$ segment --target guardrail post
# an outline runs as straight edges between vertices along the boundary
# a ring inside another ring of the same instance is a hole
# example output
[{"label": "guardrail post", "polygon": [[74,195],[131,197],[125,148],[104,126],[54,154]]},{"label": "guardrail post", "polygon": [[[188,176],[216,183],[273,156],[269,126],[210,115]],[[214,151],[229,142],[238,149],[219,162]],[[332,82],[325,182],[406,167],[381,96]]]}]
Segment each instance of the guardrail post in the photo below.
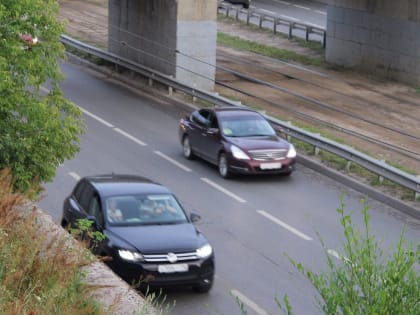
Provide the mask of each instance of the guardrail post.
[{"label": "guardrail post", "polygon": [[289,22],[289,27],[288,38],[290,39],[292,37],[292,33],[293,23],[291,22]]},{"label": "guardrail post", "polygon": [[148,83],[149,87],[152,87],[153,85],[153,75],[148,79]]},{"label": "guardrail post", "polygon": [[[168,86],[168,95],[171,96],[173,95],[173,87],[172,86]],[[174,78],[171,74],[170,78],[173,79]]]},{"label": "guardrail post", "polygon": [[323,34],[323,48],[327,47],[326,46],[326,31],[324,31]]},{"label": "guardrail post", "polygon": [[240,12],[239,8],[236,8],[236,10],[235,17],[237,21],[239,18],[239,10]]},{"label": "guardrail post", "polygon": [[226,17],[230,16],[229,15],[229,11],[230,7],[228,7],[230,6],[226,7]]},{"label": "guardrail post", "polygon": [[194,82],[193,87],[193,92],[192,90],[193,100],[192,98],[193,102],[194,103],[195,103],[197,99],[196,95],[195,97],[195,91],[196,85]]},{"label": "guardrail post", "polygon": [[275,18],[273,22],[273,33],[276,34],[277,32],[277,19]]},{"label": "guardrail post", "polygon": [[379,178],[378,179],[380,184],[383,184],[384,178],[383,176],[379,176]]},{"label": "guardrail post", "polygon": [[248,26],[250,22],[250,19],[251,13],[249,9],[247,12],[247,16],[246,23]]},{"label": "guardrail post", "polygon": [[345,168],[346,171],[349,172],[351,167],[352,161],[348,160],[350,161],[347,161]]},{"label": "guardrail post", "polygon": [[311,28],[309,27],[304,27],[306,28],[306,32],[305,37],[306,41],[309,41],[309,33],[311,30]]},{"label": "guardrail post", "polygon": [[315,157],[316,156],[318,156],[320,152],[320,148],[319,147],[315,147],[314,150]]},{"label": "guardrail post", "polygon": [[259,28],[262,28],[263,15],[262,17],[260,14],[259,21]]}]

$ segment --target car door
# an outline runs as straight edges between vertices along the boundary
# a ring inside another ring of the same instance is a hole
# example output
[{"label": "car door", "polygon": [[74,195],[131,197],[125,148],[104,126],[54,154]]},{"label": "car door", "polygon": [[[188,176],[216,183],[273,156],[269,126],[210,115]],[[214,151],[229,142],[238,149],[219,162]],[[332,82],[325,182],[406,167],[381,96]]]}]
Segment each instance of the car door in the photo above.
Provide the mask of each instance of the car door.
[{"label": "car door", "polygon": [[222,145],[221,136],[221,132],[219,126],[218,121],[214,112],[215,111],[208,110],[207,119],[209,122],[202,132],[203,134],[203,138],[205,139],[202,143],[202,150],[204,155],[206,159],[212,163],[217,164],[218,158],[218,154]]},{"label": "car door", "polygon": [[203,150],[206,146],[206,131],[208,127],[209,123],[207,118],[209,114],[207,110],[202,109],[192,113],[191,117],[192,123],[191,128],[189,132],[190,140],[190,144],[194,152],[206,159],[206,154]]},{"label": "car door", "polygon": [[87,214],[86,210],[89,201],[88,197],[93,188],[89,184],[87,181],[82,179],[76,186],[68,199],[65,203],[64,207],[65,215],[67,221],[70,225],[74,227],[78,219],[82,219],[86,218]]}]

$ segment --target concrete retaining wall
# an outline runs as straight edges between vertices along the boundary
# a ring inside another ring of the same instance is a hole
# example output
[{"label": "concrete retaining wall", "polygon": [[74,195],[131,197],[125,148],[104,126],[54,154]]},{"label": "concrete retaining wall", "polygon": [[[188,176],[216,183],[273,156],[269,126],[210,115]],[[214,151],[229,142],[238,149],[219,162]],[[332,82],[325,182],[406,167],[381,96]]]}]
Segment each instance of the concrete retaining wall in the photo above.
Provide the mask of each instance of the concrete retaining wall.
[{"label": "concrete retaining wall", "polygon": [[108,47],[109,51],[120,55],[168,75],[172,75],[181,81],[208,90],[213,90],[215,73],[217,28],[217,0],[157,0],[149,1],[127,0],[109,0],[109,30]]},{"label": "concrete retaining wall", "polygon": [[413,85],[420,85],[420,0],[401,0],[397,1],[389,0],[385,1],[365,0],[354,1],[346,0],[332,0],[328,6],[327,21],[327,37],[326,58],[329,62],[381,76],[389,79],[393,79]]}]

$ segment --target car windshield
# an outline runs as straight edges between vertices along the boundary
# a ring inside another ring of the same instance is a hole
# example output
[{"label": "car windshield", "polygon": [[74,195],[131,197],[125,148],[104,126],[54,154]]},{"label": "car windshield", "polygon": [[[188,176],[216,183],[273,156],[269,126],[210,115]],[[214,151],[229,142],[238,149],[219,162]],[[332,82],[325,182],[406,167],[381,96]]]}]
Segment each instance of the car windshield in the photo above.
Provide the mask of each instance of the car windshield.
[{"label": "car windshield", "polygon": [[234,117],[226,117],[221,123],[222,131],[225,136],[232,137],[245,137],[266,136],[270,136],[275,134],[275,132],[271,125],[263,117],[255,116],[250,117],[240,117],[242,118]]},{"label": "car windshield", "polygon": [[169,194],[149,194],[147,195],[131,195],[115,196],[109,197],[105,200],[106,216],[108,223],[112,225],[150,225],[173,224],[184,223],[188,221],[184,211],[173,195]]}]

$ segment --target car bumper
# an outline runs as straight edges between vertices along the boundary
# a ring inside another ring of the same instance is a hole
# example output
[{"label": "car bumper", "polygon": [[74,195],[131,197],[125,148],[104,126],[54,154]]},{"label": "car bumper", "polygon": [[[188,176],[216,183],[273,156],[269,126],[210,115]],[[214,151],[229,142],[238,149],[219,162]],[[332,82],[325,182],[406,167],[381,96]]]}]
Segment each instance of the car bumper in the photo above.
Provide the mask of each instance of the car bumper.
[{"label": "car bumper", "polygon": [[231,156],[228,162],[229,166],[229,170],[231,173],[240,174],[289,174],[295,170],[296,158],[291,159],[287,158],[282,160],[276,161],[267,161],[245,160],[240,160],[236,159]]},{"label": "car bumper", "polygon": [[213,256],[206,259],[184,262],[178,262],[180,263],[188,265],[188,271],[182,272],[167,272],[163,273],[158,271],[159,264],[155,263],[148,263],[142,262],[136,263],[125,261],[120,259],[112,261],[108,263],[112,270],[127,282],[136,286],[146,285],[160,287],[184,285],[199,285],[213,281],[214,271],[215,269]]}]

